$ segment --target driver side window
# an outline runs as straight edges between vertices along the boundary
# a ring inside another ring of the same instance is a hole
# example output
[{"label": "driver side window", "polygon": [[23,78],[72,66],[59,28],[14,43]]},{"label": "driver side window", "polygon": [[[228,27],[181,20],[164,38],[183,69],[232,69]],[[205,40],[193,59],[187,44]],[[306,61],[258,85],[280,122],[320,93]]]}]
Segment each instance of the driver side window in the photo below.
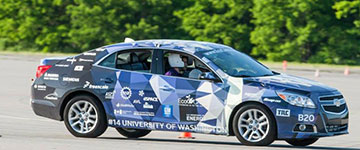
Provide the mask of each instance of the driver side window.
[{"label": "driver side window", "polygon": [[185,53],[170,51],[164,51],[163,66],[164,71],[164,75],[173,76],[202,80],[209,80],[220,81],[216,74],[211,71],[205,64],[193,56],[190,55]]}]

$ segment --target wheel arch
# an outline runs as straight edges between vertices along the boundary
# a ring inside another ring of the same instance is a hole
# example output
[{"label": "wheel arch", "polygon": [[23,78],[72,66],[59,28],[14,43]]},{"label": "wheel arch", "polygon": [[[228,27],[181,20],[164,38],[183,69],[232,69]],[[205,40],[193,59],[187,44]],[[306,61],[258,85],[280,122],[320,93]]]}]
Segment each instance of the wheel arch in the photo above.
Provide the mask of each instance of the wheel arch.
[{"label": "wheel arch", "polygon": [[260,105],[264,107],[271,115],[275,121],[275,124],[276,128],[275,126],[276,132],[275,130],[276,136],[274,137],[277,137],[277,122],[275,117],[270,108],[266,105],[260,102],[256,101],[246,101],[244,102],[243,102],[239,104],[235,107],[231,113],[229,120],[229,124],[228,129],[230,137],[231,136],[235,136],[233,129],[233,120],[235,115],[240,108],[247,105],[251,104]]},{"label": "wheel arch", "polygon": [[100,99],[97,95],[90,91],[86,90],[75,90],[71,91],[66,94],[65,95],[63,99],[59,108],[60,121],[63,121],[64,120],[63,116],[64,110],[68,102],[73,98],[78,95],[86,95],[90,96],[94,98],[101,103],[101,108],[102,106],[105,111],[105,109]]}]

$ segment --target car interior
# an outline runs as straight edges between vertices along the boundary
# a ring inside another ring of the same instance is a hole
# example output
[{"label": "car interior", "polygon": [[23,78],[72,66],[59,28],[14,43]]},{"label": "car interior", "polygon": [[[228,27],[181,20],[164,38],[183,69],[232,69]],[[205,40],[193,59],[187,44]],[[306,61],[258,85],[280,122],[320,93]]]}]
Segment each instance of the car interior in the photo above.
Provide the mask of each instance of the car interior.
[{"label": "car interior", "polygon": [[136,51],[132,52],[120,53],[117,55],[116,68],[119,69],[123,69],[136,71],[145,72],[150,72],[151,61],[151,57],[152,55],[151,51],[141,50],[143,51]]},{"label": "car interior", "polygon": [[[204,64],[192,56],[185,54],[180,53],[180,57],[181,57],[183,61],[186,60],[188,61],[185,63],[185,67],[179,69],[182,71],[179,73],[183,75],[181,77],[196,79],[199,79],[200,75],[205,72],[211,72]],[[173,52],[166,52],[164,55],[163,67],[164,69],[164,74],[171,69],[171,67],[169,63],[168,56]]]}]

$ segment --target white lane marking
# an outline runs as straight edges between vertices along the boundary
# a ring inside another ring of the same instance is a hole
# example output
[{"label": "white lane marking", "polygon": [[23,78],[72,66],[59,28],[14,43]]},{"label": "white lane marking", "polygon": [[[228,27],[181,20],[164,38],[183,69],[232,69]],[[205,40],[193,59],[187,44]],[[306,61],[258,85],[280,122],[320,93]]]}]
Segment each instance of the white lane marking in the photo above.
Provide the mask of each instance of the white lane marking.
[{"label": "white lane marking", "polygon": [[14,116],[0,115],[0,118],[17,119],[18,120],[27,120],[38,121],[51,122],[53,121],[47,120],[36,119],[28,118],[18,117]]}]

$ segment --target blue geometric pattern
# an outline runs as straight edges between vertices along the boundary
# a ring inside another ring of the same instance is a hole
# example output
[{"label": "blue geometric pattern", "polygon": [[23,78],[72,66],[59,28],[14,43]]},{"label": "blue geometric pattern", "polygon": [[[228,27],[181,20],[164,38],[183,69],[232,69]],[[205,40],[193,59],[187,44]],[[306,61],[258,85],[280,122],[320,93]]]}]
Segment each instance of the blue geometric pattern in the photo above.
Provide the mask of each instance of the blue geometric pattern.
[{"label": "blue geometric pattern", "polygon": [[115,86],[115,92],[114,97],[111,101],[114,111],[112,116],[117,120],[135,120],[155,122],[169,123],[173,126],[176,126],[175,129],[158,126],[157,130],[167,130],[169,129],[181,131],[187,131],[218,134],[225,134],[228,132],[225,128],[225,103],[228,87],[223,87],[219,84],[208,81],[190,79],[178,77],[160,75],[156,75],[129,71],[117,71],[117,82]]}]

